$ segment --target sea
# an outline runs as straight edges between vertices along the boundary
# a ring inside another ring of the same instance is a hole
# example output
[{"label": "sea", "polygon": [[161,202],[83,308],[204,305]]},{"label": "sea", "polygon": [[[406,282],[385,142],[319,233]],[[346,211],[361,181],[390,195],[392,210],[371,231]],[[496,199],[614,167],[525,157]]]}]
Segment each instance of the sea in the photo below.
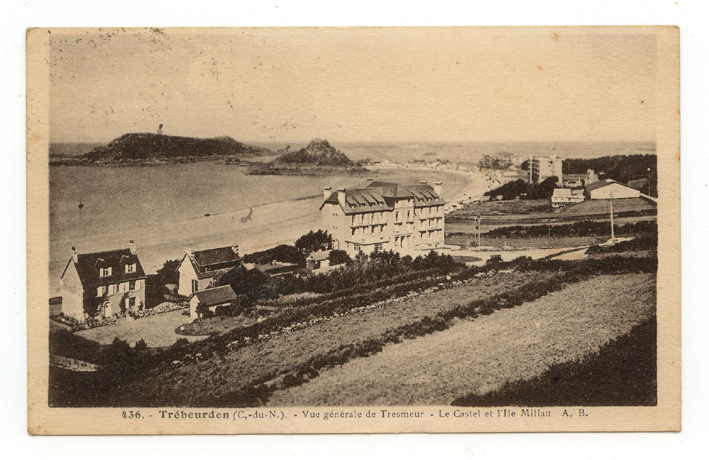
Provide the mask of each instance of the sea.
[{"label": "sea", "polygon": [[[324,187],[353,188],[366,185],[368,179],[397,181],[406,184],[417,183],[422,180],[443,182],[443,198],[458,196],[476,179],[453,171],[435,170],[384,169],[372,172],[371,177],[253,176],[247,175],[242,167],[205,162],[194,163],[136,166],[51,166],[49,171],[50,193],[49,205],[50,241],[50,296],[59,295],[59,280],[74,247],[80,252],[91,252],[127,247],[129,240],[135,241],[142,264],[147,273],[154,273],[166,260],[182,258],[186,248],[201,249],[238,244],[242,254],[293,241],[302,234],[322,227],[319,211]],[[392,144],[332,143],[354,161],[368,159],[400,163],[416,160],[446,160],[457,163],[475,163],[484,155],[503,155],[522,160],[529,155],[557,155],[564,158],[587,158],[611,155],[655,152],[652,143],[544,143]],[[64,143],[50,145],[50,157],[72,157],[88,152],[98,144]],[[285,144],[259,144],[274,151]],[[291,149],[305,147],[293,142]]]}]

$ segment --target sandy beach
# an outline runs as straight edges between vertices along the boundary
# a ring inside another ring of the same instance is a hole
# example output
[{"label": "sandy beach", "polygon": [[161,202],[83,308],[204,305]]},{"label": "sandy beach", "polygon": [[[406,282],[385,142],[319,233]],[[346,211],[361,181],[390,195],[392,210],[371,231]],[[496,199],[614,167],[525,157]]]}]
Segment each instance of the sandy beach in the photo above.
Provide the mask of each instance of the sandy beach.
[{"label": "sandy beach", "polygon": [[[66,177],[59,177],[56,182],[63,183],[76,176],[76,172],[90,176],[82,181],[90,185],[100,182],[100,188],[92,186],[81,192],[86,206],[81,212],[75,209],[74,197],[78,194],[73,187],[54,201],[51,207],[53,224],[50,241],[50,296],[60,295],[60,278],[74,246],[82,253],[125,246],[129,239],[135,239],[142,265],[147,273],[154,273],[166,260],[181,258],[186,248],[201,249],[238,244],[242,255],[282,244],[292,244],[300,235],[322,227],[319,209],[322,199],[322,186],[355,187],[367,183],[362,178],[344,177],[316,177],[246,176],[233,170],[201,165],[178,165],[168,167],[136,168],[85,168],[75,171],[63,171]],[[453,170],[383,168],[372,173],[379,180],[396,180],[410,183],[425,179],[430,182],[443,181],[443,197],[448,201],[461,200],[466,196],[482,195],[486,180],[479,174]],[[138,194],[124,190],[123,180],[145,174],[145,184]],[[174,186],[184,184],[183,178],[191,180],[189,189]],[[210,182],[214,184],[215,191],[204,185]],[[251,219],[245,219],[251,210]]]}]

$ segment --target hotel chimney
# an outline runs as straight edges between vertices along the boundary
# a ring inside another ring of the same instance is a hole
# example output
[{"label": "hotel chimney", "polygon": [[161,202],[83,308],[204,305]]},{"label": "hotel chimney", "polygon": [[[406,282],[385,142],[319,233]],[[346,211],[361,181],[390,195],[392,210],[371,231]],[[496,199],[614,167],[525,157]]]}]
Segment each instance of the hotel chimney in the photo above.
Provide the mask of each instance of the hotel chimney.
[{"label": "hotel chimney", "polygon": [[130,240],[129,243],[129,247],[131,254],[135,255],[136,253],[136,246],[135,248],[134,240]]},{"label": "hotel chimney", "polygon": [[78,263],[78,254],[76,249],[73,245],[72,248],[72,259],[75,264]]},{"label": "hotel chimney", "polygon": [[343,189],[338,189],[338,202],[340,205],[344,205],[346,196],[346,189],[342,188]]},{"label": "hotel chimney", "polygon": [[330,196],[332,192],[332,188],[330,187],[324,187],[323,192],[323,200],[327,200]]},{"label": "hotel chimney", "polygon": [[442,197],[442,189],[443,183],[441,182],[435,182],[433,188],[435,193],[440,197]]}]

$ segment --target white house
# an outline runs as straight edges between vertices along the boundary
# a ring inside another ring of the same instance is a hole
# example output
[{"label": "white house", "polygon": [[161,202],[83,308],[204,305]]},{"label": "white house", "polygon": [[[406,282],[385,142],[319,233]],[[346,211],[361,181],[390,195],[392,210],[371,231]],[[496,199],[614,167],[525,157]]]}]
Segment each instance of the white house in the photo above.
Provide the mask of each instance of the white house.
[{"label": "white house", "polygon": [[186,253],[177,269],[179,273],[179,279],[178,294],[184,296],[189,296],[198,291],[206,289],[214,280],[218,276],[229,270],[241,264],[242,260],[238,252],[238,245],[223,247],[197,251],[187,249]]},{"label": "white house", "polygon": [[551,198],[551,203],[552,207],[559,207],[582,202],[585,200],[582,189],[560,188],[555,188],[553,194]]},{"label": "white house", "polygon": [[216,311],[217,307],[227,305],[236,300],[236,296],[231,286],[227,285],[214,288],[206,289],[195,293],[190,300],[190,317],[195,318],[202,317],[207,310],[214,314]]}]

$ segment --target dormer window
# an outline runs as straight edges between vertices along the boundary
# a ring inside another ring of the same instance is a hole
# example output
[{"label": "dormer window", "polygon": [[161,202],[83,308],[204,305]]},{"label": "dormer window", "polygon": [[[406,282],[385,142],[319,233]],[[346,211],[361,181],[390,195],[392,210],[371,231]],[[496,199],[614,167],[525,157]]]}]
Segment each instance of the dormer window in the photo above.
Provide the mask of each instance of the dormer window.
[{"label": "dormer window", "polygon": [[134,273],[136,270],[136,264],[134,263],[132,264],[126,264],[125,267],[125,273]]},{"label": "dormer window", "polygon": [[112,275],[112,267],[108,267],[104,268],[101,268],[100,271],[100,276],[103,277],[107,277]]}]

